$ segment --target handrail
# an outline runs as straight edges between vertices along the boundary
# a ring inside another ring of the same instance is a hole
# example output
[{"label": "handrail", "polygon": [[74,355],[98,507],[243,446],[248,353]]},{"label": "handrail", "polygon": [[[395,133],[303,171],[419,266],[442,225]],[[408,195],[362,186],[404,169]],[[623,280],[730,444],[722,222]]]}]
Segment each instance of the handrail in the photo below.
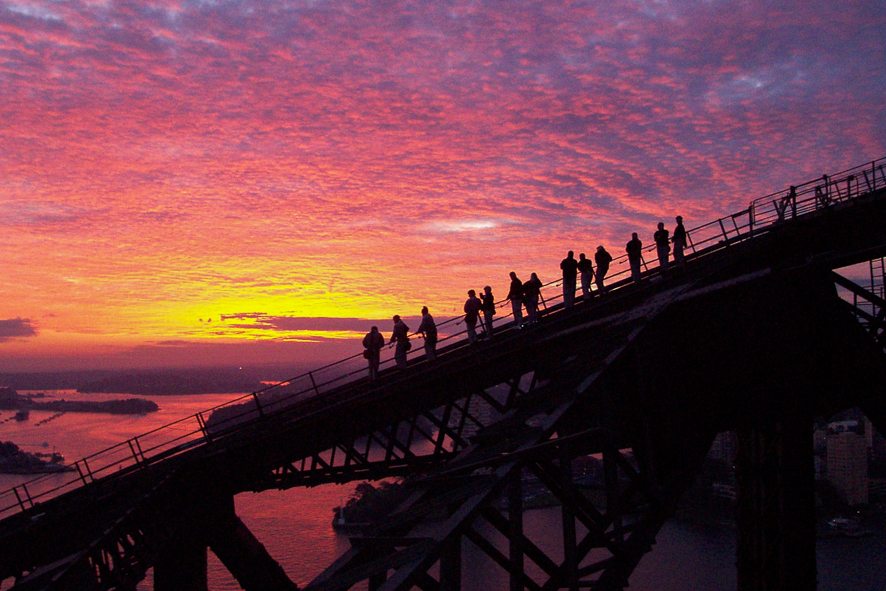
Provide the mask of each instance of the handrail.
[{"label": "handrail", "polygon": [[[31,509],[40,503],[65,493],[88,485],[103,477],[123,474],[142,469],[197,447],[212,445],[217,436],[241,428],[245,420],[261,417],[288,407],[297,399],[327,394],[334,389],[365,379],[366,367],[348,371],[349,364],[363,356],[357,353],[161,426],[79,459],[72,464],[74,472],[42,475],[0,492],[0,519]],[[687,230],[686,261],[755,237],[789,221],[886,188],[886,157],[830,175],[826,175],[752,200],[746,209]],[[606,290],[620,289],[634,284],[628,277],[627,254],[612,259]],[[545,298],[545,293],[562,285],[562,278],[543,284],[541,300],[546,301],[545,314],[557,311],[562,293]],[[466,334],[466,329],[447,333],[439,342],[453,341],[450,345],[441,349],[440,354],[465,346],[465,338],[454,340]],[[660,268],[648,266],[644,253],[651,253],[650,260],[655,261],[655,244],[642,248],[641,263],[647,270],[641,275],[650,276],[661,272]],[[495,316],[492,327],[506,328],[512,324],[513,313]],[[464,314],[437,323],[437,329],[462,325]],[[507,307],[507,298],[495,303],[496,310]],[[394,360],[389,356],[379,365],[388,367]],[[215,414],[228,414],[210,425]],[[227,408],[234,414],[217,412]],[[335,371],[333,376],[317,377]]]}]

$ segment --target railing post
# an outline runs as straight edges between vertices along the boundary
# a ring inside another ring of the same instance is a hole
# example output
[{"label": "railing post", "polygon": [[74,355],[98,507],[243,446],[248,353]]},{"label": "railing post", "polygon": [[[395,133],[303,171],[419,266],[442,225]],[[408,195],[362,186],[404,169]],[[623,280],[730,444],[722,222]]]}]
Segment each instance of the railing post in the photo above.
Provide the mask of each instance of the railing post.
[{"label": "railing post", "polygon": [[30,507],[33,507],[34,505],[33,499],[27,487],[27,483],[23,483],[21,486],[25,494],[28,503]]},{"label": "railing post", "polygon": [[728,247],[728,236],[721,217],[718,221],[720,227],[725,241]]},{"label": "railing post", "polygon": [[204,439],[207,443],[211,443],[212,439],[207,430],[205,421],[203,417],[202,411],[197,413],[196,417],[202,434]]},{"label": "railing post", "polygon": [[82,458],[81,460],[91,481],[94,481],[95,479],[93,475],[86,459],[87,458]]},{"label": "railing post", "polygon": [[309,371],[308,374],[314,390],[316,394],[320,394],[316,383],[313,375],[313,371]]},{"label": "railing post", "polygon": [[133,439],[129,439],[127,442],[133,457],[136,465],[141,465],[142,461],[139,457],[133,444]]},{"label": "railing post", "polygon": [[264,412],[260,402],[259,399],[257,392],[252,392],[252,396],[254,400],[260,417],[264,417]]},{"label": "railing post", "polygon": [[75,466],[82,482],[85,486],[87,483],[87,481],[83,472],[80,466],[80,460],[79,460],[75,462],[74,463],[74,467]]},{"label": "railing post", "polygon": [[19,505],[20,506],[22,511],[26,511],[26,508],[22,499],[18,491],[18,487],[17,486],[12,488],[15,495]]}]

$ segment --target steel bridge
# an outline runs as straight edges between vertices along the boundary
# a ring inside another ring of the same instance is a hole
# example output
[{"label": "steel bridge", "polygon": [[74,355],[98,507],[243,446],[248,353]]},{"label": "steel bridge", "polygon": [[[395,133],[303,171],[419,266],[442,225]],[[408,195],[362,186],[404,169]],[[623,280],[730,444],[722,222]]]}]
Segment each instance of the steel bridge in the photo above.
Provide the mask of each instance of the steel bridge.
[{"label": "steel bridge", "polygon": [[[686,263],[668,270],[646,265],[641,281],[628,280],[624,258],[615,259],[608,289],[568,308],[554,294],[559,285],[546,285],[546,307],[537,323],[521,329],[506,314],[498,314],[493,338],[469,346],[454,319],[440,327],[447,336],[434,362],[414,353],[406,370],[386,367],[373,383],[347,359],[161,428],[77,461],[73,473],[42,477],[0,493],[0,578],[16,589],[133,589],[153,567],[155,590],[206,589],[206,554],[209,547],[246,590],[298,588],[233,511],[236,493],[406,475],[407,499],[369,531],[351,538],[352,548],[308,584],[307,589],[460,589],[464,551],[483,552],[501,569],[511,589],[622,589],[696,475],[716,433],[728,430],[738,433],[737,582],[741,590],[814,589],[816,584],[812,430],[814,419],[857,406],[886,434],[886,304],[883,287],[886,228],[886,158],[755,199],[746,209],[690,230]],[[562,525],[556,551],[532,538],[523,524],[524,485],[529,474],[559,502]],[[602,458],[605,483],[593,503],[576,487],[571,460],[589,453]],[[878,280],[865,288],[833,271],[862,262]]]}]

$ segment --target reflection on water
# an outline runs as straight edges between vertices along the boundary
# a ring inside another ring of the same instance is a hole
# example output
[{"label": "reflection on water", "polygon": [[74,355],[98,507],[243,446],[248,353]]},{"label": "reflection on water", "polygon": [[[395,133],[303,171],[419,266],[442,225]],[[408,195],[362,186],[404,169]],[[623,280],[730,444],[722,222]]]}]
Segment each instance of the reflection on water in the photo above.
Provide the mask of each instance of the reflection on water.
[{"label": "reflection on water", "polygon": [[[238,514],[295,582],[303,586],[349,547],[346,536],[336,534],[331,528],[332,508],[351,496],[354,484],[239,494],[235,500]],[[54,412],[33,411],[27,422],[2,421],[11,411],[0,411],[0,440],[12,440],[28,451],[58,450],[70,461],[236,397],[230,393],[201,395],[148,397],[160,405],[160,411],[143,416],[127,416],[84,413],[69,413],[41,425],[36,424]],[[637,591],[674,591],[688,589],[734,589],[736,585],[734,532],[727,528],[715,528],[670,521],[660,533],[653,551],[643,559],[631,579],[630,589]],[[880,529],[872,536],[860,539],[836,538],[818,540],[819,589],[825,591],[886,591],[886,533]],[[466,540],[463,560],[465,591],[483,591],[507,587],[507,580],[499,567]],[[560,514],[557,508],[530,510],[524,515],[527,536],[552,556],[560,556]],[[223,566],[210,553],[209,570],[210,589],[214,591],[236,591],[240,588]],[[82,395],[72,391],[47,391],[51,396],[95,400],[104,400],[131,396],[118,394],[98,394]],[[0,489],[5,489],[33,477],[16,475],[0,475]],[[150,580],[146,580],[138,589],[151,589]],[[494,539],[495,533],[483,530]]]}]

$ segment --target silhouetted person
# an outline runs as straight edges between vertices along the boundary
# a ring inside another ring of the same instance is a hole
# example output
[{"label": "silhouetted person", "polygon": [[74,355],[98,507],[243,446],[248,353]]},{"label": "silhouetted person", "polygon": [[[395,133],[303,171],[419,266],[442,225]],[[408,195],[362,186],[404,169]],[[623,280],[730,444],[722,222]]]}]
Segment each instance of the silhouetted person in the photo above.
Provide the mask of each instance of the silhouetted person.
[{"label": "silhouetted person", "polygon": [[657,226],[657,231],[655,232],[653,237],[656,245],[656,249],[661,271],[666,271],[669,263],[670,243],[670,239],[668,230],[666,230],[663,222],[659,222]]},{"label": "silhouetted person", "polygon": [[578,263],[575,259],[573,251],[569,250],[567,254],[567,257],[561,261],[560,266],[562,271],[563,283],[562,281],[564,306],[568,308],[574,304]]},{"label": "silhouetted person", "polygon": [[424,346],[427,360],[432,360],[436,358],[436,347],[438,340],[437,328],[434,320],[429,312],[427,306],[421,308],[422,319],[417,331],[422,334],[424,341]]},{"label": "silhouetted person", "polygon": [[609,269],[612,257],[605,249],[602,245],[598,245],[594,257],[597,267],[595,275],[595,282],[600,293],[604,293],[604,279]]},{"label": "silhouetted person", "polygon": [[627,242],[625,250],[627,251],[631,272],[631,276],[634,281],[640,281],[642,249],[642,241],[638,238],[638,234],[634,232],[631,240]]},{"label": "silhouetted person", "polygon": [[530,279],[523,284],[524,298],[524,303],[526,307],[528,324],[537,322],[539,300],[541,293],[542,284],[536,273],[531,273]]},{"label": "silhouetted person", "polygon": [[516,273],[512,271],[509,275],[511,279],[510,287],[507,298],[511,302],[515,325],[516,324],[519,328],[522,324],[523,282],[517,277]]},{"label": "silhouetted person", "polygon": [[464,304],[465,322],[467,329],[468,338],[471,343],[475,343],[478,338],[476,331],[476,327],[482,305],[481,299],[477,298],[475,290],[472,289],[468,291],[468,298]]},{"label": "silhouetted person", "polygon": [[588,299],[591,293],[591,283],[593,276],[593,265],[590,259],[586,258],[585,253],[580,253],[577,267],[580,274],[580,281],[583,299]]},{"label": "silhouetted person", "polygon": [[495,306],[495,300],[490,286],[484,286],[484,293],[480,296],[481,300],[485,328],[486,334],[486,338],[491,338],[493,333],[493,321],[496,309]]},{"label": "silhouetted person", "polygon": [[411,347],[411,344],[408,337],[409,328],[401,319],[399,315],[394,315],[393,320],[394,324],[391,338],[389,344],[396,344],[395,353],[394,357],[397,367],[402,369],[407,366],[407,353]]},{"label": "silhouetted person", "polygon": [[380,362],[380,352],[385,343],[384,337],[378,330],[378,326],[372,326],[370,332],[365,335],[362,343],[365,350],[364,355],[368,362],[369,372],[369,380],[373,381],[377,378]]},{"label": "silhouetted person", "polygon": [[674,262],[681,266],[684,262],[684,249],[687,243],[687,236],[685,228],[683,224],[683,220],[682,216],[676,216],[675,220],[677,224],[673,231],[672,237]]}]

